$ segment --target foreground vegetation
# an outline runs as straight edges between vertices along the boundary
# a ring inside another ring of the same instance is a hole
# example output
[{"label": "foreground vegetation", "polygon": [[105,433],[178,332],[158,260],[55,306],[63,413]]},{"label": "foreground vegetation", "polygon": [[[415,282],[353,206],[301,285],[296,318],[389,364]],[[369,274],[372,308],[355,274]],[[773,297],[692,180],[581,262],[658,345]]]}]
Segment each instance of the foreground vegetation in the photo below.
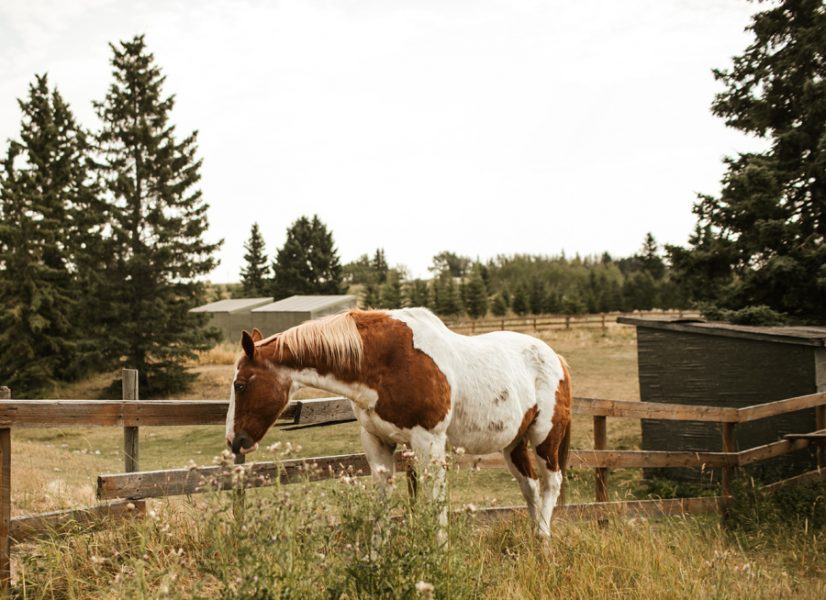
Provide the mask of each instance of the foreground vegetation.
[{"label": "foreground vegetation", "polygon": [[547,598],[559,595],[577,598],[735,598],[822,597],[826,590],[826,536],[821,528],[826,514],[821,486],[816,519],[809,510],[781,514],[749,502],[739,506],[738,519],[727,529],[716,516],[661,519],[613,519],[605,527],[593,522],[556,522],[553,541],[547,546],[531,533],[524,513],[486,525],[468,504],[451,517],[448,544],[441,548],[436,541],[436,519],[432,505],[409,502],[403,481],[386,500],[380,499],[371,481],[343,476],[331,483],[268,488],[249,493],[242,509],[231,493],[182,502],[167,501],[150,509],[147,519],[137,519],[109,530],[40,542],[24,554],[17,573],[16,593],[23,598]]}]

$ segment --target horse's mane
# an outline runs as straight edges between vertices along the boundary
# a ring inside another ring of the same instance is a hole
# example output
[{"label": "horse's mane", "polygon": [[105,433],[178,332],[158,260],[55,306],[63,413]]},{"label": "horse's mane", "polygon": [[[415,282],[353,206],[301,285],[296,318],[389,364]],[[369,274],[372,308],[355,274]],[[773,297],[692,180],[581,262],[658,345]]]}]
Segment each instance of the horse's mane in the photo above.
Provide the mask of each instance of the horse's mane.
[{"label": "horse's mane", "polygon": [[357,369],[361,365],[363,354],[363,342],[350,311],[305,322],[260,342],[261,345],[275,342],[278,346],[278,358],[283,358],[286,349],[301,363],[306,359],[325,360],[332,369]]}]

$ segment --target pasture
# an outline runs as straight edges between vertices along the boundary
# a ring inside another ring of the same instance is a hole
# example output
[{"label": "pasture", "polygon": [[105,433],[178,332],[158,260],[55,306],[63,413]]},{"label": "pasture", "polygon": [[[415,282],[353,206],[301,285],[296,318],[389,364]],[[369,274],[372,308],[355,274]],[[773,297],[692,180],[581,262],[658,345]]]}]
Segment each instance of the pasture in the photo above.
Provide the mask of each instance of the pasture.
[{"label": "pasture", "polygon": [[[761,512],[763,525],[732,531],[722,528],[717,515],[662,519],[613,519],[607,528],[591,522],[558,522],[550,548],[533,540],[524,515],[491,524],[479,523],[470,506],[521,504],[521,495],[505,469],[477,471],[453,468],[450,475],[449,497],[452,508],[467,510],[451,522],[451,543],[446,552],[434,548],[433,522],[426,507],[414,507],[416,517],[391,521],[393,551],[376,564],[364,559],[367,525],[380,517],[369,480],[269,488],[251,493],[242,523],[231,517],[229,495],[149,502],[149,517],[102,532],[24,545],[14,554],[15,591],[26,597],[142,597],[277,597],[287,590],[295,597],[427,597],[429,584],[435,585],[435,597],[542,597],[562,593],[576,597],[775,597],[784,596],[819,597],[824,593],[824,536],[811,518],[780,526]],[[50,430],[15,430],[13,449],[13,514],[93,504],[95,475],[122,470],[122,434],[109,428]],[[575,330],[542,334],[571,363],[576,396],[637,400],[636,343],[632,328],[611,327],[605,337],[598,332]],[[210,464],[223,448],[223,427],[141,428],[141,469],[181,467],[189,463]],[[318,456],[359,451],[357,428],[351,423],[329,427],[270,431],[261,447],[280,442],[277,455]],[[234,348],[218,348],[202,356],[195,368],[201,373],[199,384],[187,397],[226,399]],[[612,470],[610,492],[615,498],[646,497],[639,470]],[[608,448],[633,449],[639,446],[639,427],[636,421],[609,419]],[[591,471],[572,471],[568,481],[568,502],[593,499],[593,476]],[[100,378],[57,391],[57,397],[96,397],[114,374],[102,374]],[[592,448],[591,418],[575,418],[573,448]],[[394,515],[405,514],[405,493],[394,494]],[[755,508],[744,506],[745,522],[753,524]],[[272,459],[262,451],[252,459]],[[310,389],[303,396],[319,396]]]}]

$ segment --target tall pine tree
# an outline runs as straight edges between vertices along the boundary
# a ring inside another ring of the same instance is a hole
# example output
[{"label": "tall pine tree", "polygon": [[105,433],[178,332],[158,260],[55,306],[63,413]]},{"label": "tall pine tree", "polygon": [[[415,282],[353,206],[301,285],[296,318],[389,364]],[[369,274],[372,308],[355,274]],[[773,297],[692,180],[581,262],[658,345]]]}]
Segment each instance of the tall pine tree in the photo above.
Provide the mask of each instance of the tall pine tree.
[{"label": "tall pine tree", "polygon": [[112,46],[113,81],[103,101],[94,105],[103,124],[97,138],[101,170],[110,204],[113,253],[100,317],[108,322],[110,334],[105,345],[108,354],[119,357],[123,366],[139,369],[142,389],[146,394],[155,396],[184,389],[194,376],[187,372],[184,363],[195,351],[207,348],[214,339],[204,327],[203,316],[187,312],[204,301],[204,286],[199,279],[217,265],[213,255],[220,245],[205,242],[203,237],[207,229],[207,206],[199,189],[201,161],[197,156],[196,132],[179,139],[170,120],[175,97],[163,95],[164,76],[145,44],[143,35]]},{"label": "tall pine tree", "polygon": [[82,322],[83,306],[89,297],[82,285],[89,275],[84,253],[86,244],[94,244],[94,233],[100,231],[102,217],[98,211],[94,185],[90,179],[87,138],[57,90],[50,92],[46,75],[41,75],[30,87],[27,99],[18,102],[23,115],[19,140],[11,141],[3,163],[0,178],[0,337],[0,381],[12,387],[20,397],[40,395],[57,379],[66,379],[76,376],[90,355],[89,333]]},{"label": "tall pine tree", "polygon": [[272,293],[276,300],[294,295],[309,294],[331,295],[340,293],[342,289],[342,270],[332,234],[315,214],[311,220],[304,215],[298,219],[288,228],[286,240],[283,247],[279,249],[272,267],[274,275]]},{"label": "tall pine tree", "polygon": [[749,29],[755,38],[728,70],[714,70],[715,77],[727,87],[713,101],[712,112],[725,120],[727,125],[768,141],[771,146],[765,152],[743,153],[725,160],[727,167],[720,196],[701,196],[694,209],[699,220],[688,249],[670,246],[669,251],[678,280],[697,299],[705,299],[730,309],[760,304],[807,319],[824,320],[826,313],[826,51],[826,8],[821,0],[783,0],[754,15]]},{"label": "tall pine tree", "polygon": [[265,296],[271,286],[268,276],[269,271],[264,239],[257,223],[253,223],[248,241],[244,245],[245,252],[244,257],[245,264],[242,268],[241,275],[243,295],[249,297]]}]

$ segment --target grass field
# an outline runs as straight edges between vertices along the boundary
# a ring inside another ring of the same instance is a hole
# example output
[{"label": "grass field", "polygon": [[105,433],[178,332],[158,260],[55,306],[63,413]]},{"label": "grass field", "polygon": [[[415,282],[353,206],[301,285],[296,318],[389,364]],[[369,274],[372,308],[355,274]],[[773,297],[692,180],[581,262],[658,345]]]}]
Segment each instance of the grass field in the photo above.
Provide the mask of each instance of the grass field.
[{"label": "grass field", "polygon": [[[617,519],[606,529],[591,523],[559,523],[552,546],[544,548],[533,539],[523,517],[490,526],[477,526],[471,517],[452,519],[452,545],[448,551],[432,547],[433,525],[426,514],[387,525],[398,546],[385,562],[365,562],[366,521],[407,514],[405,494],[397,494],[393,509],[377,505],[368,479],[354,487],[335,482],[274,488],[248,493],[249,504],[243,526],[232,518],[227,495],[150,502],[150,519],[108,531],[27,545],[15,550],[14,572],[20,597],[94,598],[123,597],[427,597],[427,589],[415,590],[419,580],[434,584],[437,597],[543,598],[562,594],[575,597],[702,597],[729,598],[822,597],[825,592],[824,535],[808,517],[781,526],[771,525],[732,534],[715,516],[665,520]],[[96,474],[122,471],[122,432],[114,428],[13,431],[13,514],[18,514],[93,504]],[[598,332],[567,330],[543,338],[569,360],[576,396],[638,400],[634,329],[615,327],[604,337]],[[224,448],[222,427],[141,428],[141,469],[211,464]],[[451,470],[449,494],[452,507],[520,504],[523,500],[506,470],[455,470]],[[355,423],[293,431],[272,430],[261,444],[262,448],[276,441],[293,446],[292,456],[316,456],[361,451]],[[235,348],[220,347],[202,356],[193,367],[201,376],[187,398],[226,399]],[[609,448],[639,448],[639,422],[612,418],[609,424]],[[640,471],[611,470],[609,484],[613,497],[641,496]],[[58,391],[63,398],[95,398],[116,374],[105,374]],[[568,502],[593,500],[593,474],[573,471],[568,480]],[[573,447],[592,448],[591,419],[575,418]],[[341,520],[334,535],[317,523]],[[267,461],[278,457],[263,451],[253,457]],[[303,398],[322,395],[316,391],[304,390]],[[250,587],[254,578],[264,587]]]}]

